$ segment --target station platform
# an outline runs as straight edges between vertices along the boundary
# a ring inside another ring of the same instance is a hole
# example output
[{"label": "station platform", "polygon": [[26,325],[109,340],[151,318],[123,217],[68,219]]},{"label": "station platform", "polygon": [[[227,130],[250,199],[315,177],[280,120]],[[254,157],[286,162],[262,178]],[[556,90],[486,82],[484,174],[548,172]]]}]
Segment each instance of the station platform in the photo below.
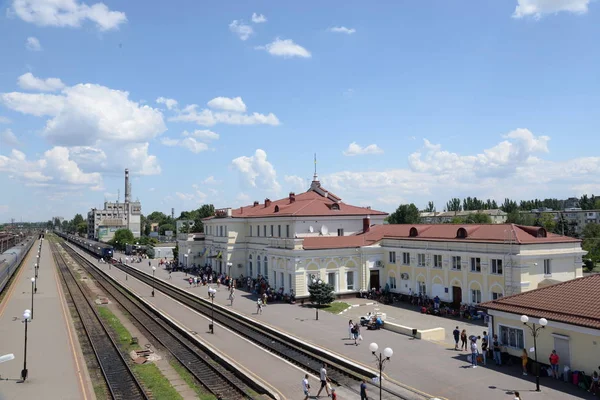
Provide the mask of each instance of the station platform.
[{"label": "station platform", "polygon": [[[164,295],[159,291],[155,291],[155,297],[151,297],[151,287],[131,277],[125,278],[125,273],[115,267],[111,267],[107,264],[99,264],[98,260],[82,252],[78,251],[102,270],[153,306],[166,316],[194,335],[199,340],[215,350],[231,363],[255,378],[256,381],[261,382],[272,388],[272,392],[282,399],[302,398],[301,382],[306,371],[280,358],[275,356],[218,324],[214,325],[214,335],[207,330],[211,318],[203,316],[178,302]],[[311,394],[316,395],[318,388],[319,378],[309,373],[309,381],[312,387]],[[339,398],[348,399],[357,396],[350,391],[341,388],[336,390]],[[146,273],[150,268],[147,261],[137,265],[145,265]],[[322,395],[326,396],[325,390]]]},{"label": "station platform", "polygon": [[30,252],[25,258],[13,284],[0,305],[0,355],[12,353],[16,356],[14,360],[0,364],[0,400],[46,399],[59,400],[76,400],[93,398],[90,387],[85,364],[80,355],[79,347],[62,291],[56,269],[47,240],[43,240],[38,272],[37,291],[34,295],[33,318],[28,324],[27,359],[28,379],[24,382],[19,382],[24,361],[24,324],[21,320],[25,309],[32,309],[31,302],[32,287],[31,278],[35,276],[34,266],[40,241],[37,240]]},{"label": "station platform", "polygon": [[[490,365],[476,369],[468,368],[467,353],[455,351],[453,345],[423,341],[385,330],[371,331],[361,330],[364,341],[357,346],[348,339],[348,317],[321,311],[317,322],[314,309],[285,303],[268,304],[261,315],[256,315],[256,296],[237,289],[233,309],[238,312],[302,340],[327,349],[368,368],[376,369],[373,356],[368,349],[369,343],[376,342],[380,348],[391,347],[395,354],[385,368],[384,372],[389,381],[440,398],[463,400],[477,400],[483,397],[490,400],[505,400],[510,392],[516,390],[530,398],[543,398],[547,400],[596,398],[590,394],[572,385],[541,377],[542,392],[535,392],[535,376],[523,376],[519,365],[498,367]],[[207,286],[190,289],[186,274],[182,272],[173,272],[169,281],[169,273],[158,265],[158,260],[152,260],[151,264],[157,267],[155,276],[203,297],[207,298]],[[227,288],[221,286],[216,295],[215,302],[229,307]],[[151,270],[147,260],[141,263],[134,263],[129,265],[151,274]],[[472,331],[486,329],[471,324]],[[394,317],[393,311],[386,310]]]}]

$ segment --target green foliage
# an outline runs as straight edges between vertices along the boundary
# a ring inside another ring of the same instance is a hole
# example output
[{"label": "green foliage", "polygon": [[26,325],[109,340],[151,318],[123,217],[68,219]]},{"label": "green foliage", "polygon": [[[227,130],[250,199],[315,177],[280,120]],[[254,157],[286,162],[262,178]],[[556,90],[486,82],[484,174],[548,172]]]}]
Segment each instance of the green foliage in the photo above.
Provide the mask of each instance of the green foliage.
[{"label": "green foliage", "polygon": [[461,202],[459,198],[452,198],[451,200],[447,202],[446,207],[446,211],[453,211],[455,212],[462,211],[462,207]]},{"label": "green foliage", "polygon": [[394,213],[390,214],[387,220],[389,224],[414,224],[419,223],[420,219],[419,211],[417,207],[412,203],[410,204],[402,204],[398,207]]},{"label": "green foliage", "polygon": [[535,216],[529,213],[524,212],[520,212],[517,210],[510,212],[507,216],[507,223],[513,223],[518,225],[529,226],[533,226],[535,223]]},{"label": "green foliage", "polygon": [[468,215],[464,217],[454,217],[451,221],[452,224],[491,224],[492,222],[491,218],[489,215],[482,213],[474,213]]},{"label": "green foliage", "polygon": [[308,289],[310,294],[309,298],[310,302],[319,306],[326,305],[331,303],[336,299],[333,293],[334,289],[332,286],[323,281],[319,280],[314,283],[310,282]]},{"label": "green foliage", "polygon": [[85,236],[87,233],[87,223],[85,222],[80,222],[80,223],[76,225],[76,229],[77,233],[81,236]]},{"label": "green foliage", "polygon": [[582,233],[583,235],[583,241],[582,246],[588,253],[586,257],[594,263],[600,262],[600,224],[594,223],[590,223],[585,226]]},{"label": "green foliage", "polygon": [[434,212],[435,210],[435,206],[433,201],[429,201],[427,206],[425,210],[425,212]]},{"label": "green foliage", "polygon": [[125,250],[127,244],[132,244],[136,242],[133,233],[128,229],[118,229],[115,233],[113,238],[109,242],[112,246],[119,250]]},{"label": "green foliage", "polygon": [[177,243],[176,246],[174,248],[172,252],[173,254],[173,258],[176,260],[178,260],[179,251],[179,247]]},{"label": "green foliage", "polygon": [[511,214],[517,212],[518,214],[518,205],[516,201],[511,200],[507,198],[506,197],[501,207],[502,211],[506,212],[507,214]]},{"label": "green foliage", "polygon": [[175,226],[172,224],[168,223],[159,226],[159,234],[161,235],[165,235],[166,233],[166,231],[175,231]]},{"label": "green foliage", "polygon": [[542,213],[536,218],[535,225],[535,226],[539,226],[544,228],[549,232],[554,232],[557,223],[554,219],[554,215],[550,213]]}]

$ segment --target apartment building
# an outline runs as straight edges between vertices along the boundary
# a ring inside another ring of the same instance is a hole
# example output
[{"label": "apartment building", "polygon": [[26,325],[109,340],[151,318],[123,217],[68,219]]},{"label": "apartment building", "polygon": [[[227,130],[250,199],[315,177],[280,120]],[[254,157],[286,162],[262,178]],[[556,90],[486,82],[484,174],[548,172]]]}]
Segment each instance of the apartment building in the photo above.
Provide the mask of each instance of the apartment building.
[{"label": "apartment building", "polygon": [[424,224],[434,224],[449,223],[456,218],[464,218],[474,214],[483,214],[489,216],[493,224],[504,224],[507,220],[507,213],[499,209],[492,209],[488,210],[473,210],[463,211],[431,212],[420,212],[420,222]]}]

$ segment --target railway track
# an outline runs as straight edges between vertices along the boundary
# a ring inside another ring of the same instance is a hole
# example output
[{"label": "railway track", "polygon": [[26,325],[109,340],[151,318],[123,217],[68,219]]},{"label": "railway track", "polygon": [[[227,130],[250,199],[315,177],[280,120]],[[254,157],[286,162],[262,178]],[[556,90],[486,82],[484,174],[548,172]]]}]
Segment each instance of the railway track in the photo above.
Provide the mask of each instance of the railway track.
[{"label": "railway track", "polygon": [[[355,367],[350,364],[345,365],[336,358],[329,355],[325,352],[306,345],[279,332],[242,318],[217,306],[214,310],[214,321],[244,337],[252,342],[306,370],[318,375],[323,362],[328,363],[328,375],[333,382],[354,392],[358,393],[359,382],[365,379],[369,382],[378,375],[370,373],[359,367]],[[207,316],[211,316],[211,303],[204,299],[200,298],[168,284],[159,279],[154,279],[149,275],[127,265],[117,263],[115,266],[135,278],[147,284],[152,285],[163,293],[202,314]],[[382,399],[404,399],[408,400],[430,398],[423,394],[408,388],[403,388],[412,395],[410,396],[403,395],[384,387]]]},{"label": "railway track", "polygon": [[251,387],[239,377],[237,372],[224,363],[219,363],[214,354],[210,354],[196,343],[180,333],[177,328],[141,303],[131,298],[123,288],[119,287],[95,268],[95,265],[67,246],[63,246],[69,255],[96,280],[97,284],[116,302],[122,306],[139,325],[167,350],[211,393],[218,398],[229,399],[253,399],[251,393],[259,391],[259,387],[255,385]]},{"label": "railway track", "polygon": [[149,398],[121,353],[116,343],[112,340],[106,327],[97,312],[94,305],[87,297],[81,284],[75,276],[58,250],[56,244],[49,242],[55,262],[66,285],[68,294],[71,298],[101,370],[112,398],[116,400],[145,400]]}]

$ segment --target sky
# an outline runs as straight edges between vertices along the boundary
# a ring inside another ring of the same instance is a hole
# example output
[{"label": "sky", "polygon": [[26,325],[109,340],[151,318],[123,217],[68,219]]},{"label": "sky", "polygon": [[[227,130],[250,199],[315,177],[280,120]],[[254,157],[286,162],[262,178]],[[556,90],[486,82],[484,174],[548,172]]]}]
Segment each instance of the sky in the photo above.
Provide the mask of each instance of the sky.
[{"label": "sky", "polygon": [[432,200],[440,212],[451,197],[526,199],[600,194],[600,51],[600,0],[578,0],[328,1],[277,2],[267,1],[179,1],[175,3],[107,0],[3,0],[0,9],[0,75],[0,221],[46,221],[57,215],[66,218],[124,197],[124,168],[130,168],[133,199],[141,200],[143,213],[192,210],[207,202],[219,207],[237,207],[308,190],[316,164],[321,184],[345,202],[391,212],[400,204],[412,202],[422,209]]}]

